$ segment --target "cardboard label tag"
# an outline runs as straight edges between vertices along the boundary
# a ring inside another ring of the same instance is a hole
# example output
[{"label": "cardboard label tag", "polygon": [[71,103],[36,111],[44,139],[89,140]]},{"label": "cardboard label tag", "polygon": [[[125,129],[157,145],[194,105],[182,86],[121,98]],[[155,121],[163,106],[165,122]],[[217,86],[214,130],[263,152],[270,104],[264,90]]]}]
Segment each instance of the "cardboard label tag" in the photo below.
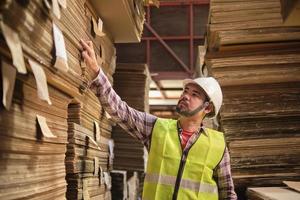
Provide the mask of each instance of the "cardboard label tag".
[{"label": "cardboard label tag", "polygon": [[54,39],[56,54],[56,61],[54,66],[58,69],[63,71],[66,72],[70,69],[69,68],[67,61],[67,56],[64,39],[63,35],[60,29],[53,23],[53,29]]},{"label": "cardboard label tag", "polygon": [[13,94],[15,82],[16,76],[16,68],[2,60],[1,62],[2,70],[2,74],[3,94],[2,101],[4,106],[6,110],[9,110],[11,105]]},{"label": "cardboard label tag", "polygon": [[27,72],[24,59],[23,54],[21,43],[21,42],[17,33],[12,29],[1,21],[1,27],[3,35],[10,50],[12,56],[13,64],[16,68],[18,72],[19,73],[24,74],[28,73]]},{"label": "cardboard label tag", "polygon": [[97,24],[96,20],[92,17],[93,30],[96,35],[100,37],[105,36],[105,33],[102,32],[103,26],[103,22],[99,17],[98,22]]},{"label": "cardboard label tag", "polygon": [[86,135],[87,139],[89,140],[97,146],[97,149],[101,150],[101,149],[98,144],[93,138],[88,135]]},{"label": "cardboard label tag", "polygon": [[58,137],[54,135],[53,134],[49,128],[46,122],[46,118],[42,116],[38,115],[36,115],[39,126],[44,137],[50,138],[54,138]]},{"label": "cardboard label tag", "polygon": [[100,127],[98,123],[99,122],[94,121],[94,129],[95,139],[98,144],[100,141],[101,136]]},{"label": "cardboard label tag", "polygon": [[108,172],[103,172],[104,176],[104,181],[107,188],[109,191],[111,188],[111,177]]},{"label": "cardboard label tag", "polygon": [[109,153],[109,166],[112,166],[113,165],[114,153],[114,142],[111,138],[109,141],[108,139]]},{"label": "cardboard label tag", "polygon": [[34,61],[29,59],[28,61],[30,65],[34,75],[36,82],[38,94],[39,98],[48,102],[49,105],[53,104],[52,103],[50,99],[48,90],[47,79],[44,71],[41,65]]}]

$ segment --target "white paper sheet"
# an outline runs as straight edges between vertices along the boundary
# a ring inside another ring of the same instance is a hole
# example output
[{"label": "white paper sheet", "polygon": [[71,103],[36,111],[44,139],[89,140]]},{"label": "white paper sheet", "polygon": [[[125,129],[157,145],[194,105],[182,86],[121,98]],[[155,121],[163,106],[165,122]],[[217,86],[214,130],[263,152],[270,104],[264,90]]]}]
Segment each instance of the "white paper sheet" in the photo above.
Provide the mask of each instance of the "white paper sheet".
[{"label": "white paper sheet", "polygon": [[109,165],[112,166],[114,157],[114,140],[113,139],[109,139],[108,141],[109,151]]},{"label": "white paper sheet", "polygon": [[16,76],[16,68],[13,67],[13,66],[2,60],[1,62],[2,72],[3,92],[3,96],[2,101],[4,106],[6,110],[9,110],[11,105],[13,94],[15,82]]},{"label": "white paper sheet", "polygon": [[97,141],[99,144],[101,136],[100,127],[98,123],[99,122],[94,121],[94,131],[96,143]]},{"label": "white paper sheet", "polygon": [[18,72],[22,74],[26,74],[27,72],[23,55],[22,46],[21,47],[21,42],[17,33],[12,29],[1,21],[1,29],[7,44],[10,50],[12,56],[13,64],[17,69]]},{"label": "white paper sheet", "polygon": [[70,69],[69,68],[67,61],[67,56],[64,39],[63,35],[61,31],[57,26],[57,25],[53,23],[53,29],[54,39],[56,54],[56,61],[54,66],[58,69],[63,71],[66,72]]},{"label": "white paper sheet", "polygon": [[109,149],[110,157],[114,158],[114,140],[113,139],[109,139],[108,141]]},{"label": "white paper sheet", "polygon": [[105,184],[106,185],[108,190],[112,189],[111,188],[111,177],[108,172],[103,172],[104,176],[104,180]]},{"label": "white paper sheet", "polygon": [[30,65],[34,75],[36,82],[38,95],[41,100],[43,100],[47,101],[50,106],[52,103],[50,99],[48,90],[47,79],[44,71],[41,65],[38,63],[34,61],[29,59],[28,61]]}]

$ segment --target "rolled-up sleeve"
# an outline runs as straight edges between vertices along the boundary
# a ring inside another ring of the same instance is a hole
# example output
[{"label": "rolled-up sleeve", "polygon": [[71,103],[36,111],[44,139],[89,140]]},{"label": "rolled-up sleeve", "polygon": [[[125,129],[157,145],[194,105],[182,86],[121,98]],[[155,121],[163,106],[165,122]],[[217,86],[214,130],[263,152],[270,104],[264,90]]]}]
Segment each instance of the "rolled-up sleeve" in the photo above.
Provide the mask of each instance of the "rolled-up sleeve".
[{"label": "rolled-up sleeve", "polygon": [[121,99],[112,87],[105,74],[101,69],[98,75],[91,83],[90,87],[95,94],[98,98],[102,106],[107,113],[112,117],[113,121],[117,123],[127,132],[138,139],[147,146],[149,142],[152,130],[157,117],[148,113],[139,111],[135,109],[130,107],[127,103],[121,100]]}]

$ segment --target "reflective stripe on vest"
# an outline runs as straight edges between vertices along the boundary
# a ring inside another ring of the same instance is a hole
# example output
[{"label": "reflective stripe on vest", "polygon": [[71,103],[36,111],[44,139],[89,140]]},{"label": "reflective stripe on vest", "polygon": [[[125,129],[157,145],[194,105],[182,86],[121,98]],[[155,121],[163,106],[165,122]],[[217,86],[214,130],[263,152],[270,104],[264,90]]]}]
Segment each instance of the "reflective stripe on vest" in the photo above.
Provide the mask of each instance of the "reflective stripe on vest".
[{"label": "reflective stripe on vest", "polygon": [[[197,139],[188,152],[185,162],[184,162],[181,175],[178,174],[181,163],[183,154],[178,133],[177,124],[177,120],[167,119],[162,119],[158,118],[154,126],[152,133],[150,151],[149,151],[146,175],[144,183],[143,196],[143,200],[169,200],[174,199],[174,193],[177,200],[185,199],[202,200],[218,200],[218,192],[217,185],[213,177],[213,171],[220,161],[222,159],[225,148],[225,143],[223,133],[209,129],[205,129],[205,133],[201,133],[200,137]],[[175,183],[178,176],[180,181],[178,191],[175,191]]]},{"label": "reflective stripe on vest", "polygon": [[[181,179],[180,187],[183,188],[191,190],[197,192],[213,193],[217,193],[218,191],[218,190],[217,186],[199,182],[196,182],[191,180],[185,179]],[[145,181],[154,183],[167,185],[174,186],[176,181],[176,177],[172,176],[155,174],[149,174],[147,173],[145,177]]]}]

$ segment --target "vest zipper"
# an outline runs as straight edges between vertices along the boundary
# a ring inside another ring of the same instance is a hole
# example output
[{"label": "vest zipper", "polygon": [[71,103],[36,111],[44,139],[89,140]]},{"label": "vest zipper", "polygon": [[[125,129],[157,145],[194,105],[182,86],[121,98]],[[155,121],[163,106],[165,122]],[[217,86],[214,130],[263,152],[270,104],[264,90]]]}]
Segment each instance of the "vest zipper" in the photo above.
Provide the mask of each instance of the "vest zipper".
[{"label": "vest zipper", "polygon": [[[190,147],[191,148],[185,149],[180,148],[182,149],[182,154],[178,171],[175,184],[174,189],[172,200],[177,200],[178,193],[180,185],[181,180],[182,178],[183,172],[186,162],[187,156],[189,151],[196,142],[200,136],[201,128],[198,133],[199,134],[197,138],[194,142]],[[177,125],[179,142],[181,148],[181,138],[180,140],[180,138],[182,133],[182,129],[178,127],[178,123]]]},{"label": "vest zipper", "polygon": [[178,192],[180,186],[180,182],[181,182],[183,172],[186,161],[187,156],[189,149],[187,151],[183,151],[183,153],[181,159],[180,164],[177,175],[174,189],[172,200],[177,200]]}]

